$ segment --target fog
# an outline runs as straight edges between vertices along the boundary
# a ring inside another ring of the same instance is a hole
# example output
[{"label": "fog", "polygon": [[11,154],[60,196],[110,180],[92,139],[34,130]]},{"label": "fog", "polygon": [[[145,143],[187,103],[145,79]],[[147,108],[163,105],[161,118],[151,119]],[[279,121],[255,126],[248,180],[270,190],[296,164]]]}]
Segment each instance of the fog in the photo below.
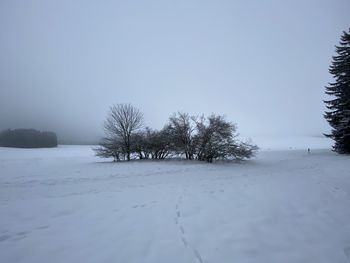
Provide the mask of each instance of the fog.
[{"label": "fog", "polygon": [[185,111],[191,114],[209,114],[213,112],[226,115],[229,120],[237,123],[239,132],[245,136],[268,135],[310,135],[317,136],[330,130],[327,123],[323,118],[324,107],[324,87],[331,79],[328,69],[341,33],[350,27],[349,0],[245,1],[93,1],[1,0],[0,6],[0,128],[35,128],[55,131],[63,141],[95,141],[102,135],[102,125],[110,105],[118,103],[130,103],[139,108],[144,114],[146,125],[160,129],[174,111]]}]

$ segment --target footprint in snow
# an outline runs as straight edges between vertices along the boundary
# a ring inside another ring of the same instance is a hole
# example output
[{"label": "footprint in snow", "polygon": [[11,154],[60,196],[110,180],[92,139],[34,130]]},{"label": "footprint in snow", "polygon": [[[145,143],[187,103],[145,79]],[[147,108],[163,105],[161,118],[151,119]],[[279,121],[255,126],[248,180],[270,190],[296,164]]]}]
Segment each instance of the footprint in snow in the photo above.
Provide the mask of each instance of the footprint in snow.
[{"label": "footprint in snow", "polygon": [[195,256],[200,263],[203,263],[203,259],[202,258],[198,251],[195,249],[194,248],[193,252]]},{"label": "footprint in snow", "polygon": [[20,240],[21,240],[27,237],[27,234],[30,232],[23,231],[21,232],[17,232],[16,235],[17,236],[13,236],[13,240],[17,241]]},{"label": "footprint in snow", "polygon": [[50,217],[54,218],[68,216],[73,214],[74,212],[70,210],[63,210],[57,213]]},{"label": "footprint in snow", "polygon": [[7,240],[11,238],[11,236],[9,235],[1,235],[0,238],[0,242],[6,241]]},{"label": "footprint in snow", "polygon": [[187,241],[182,235],[181,239],[183,243],[185,246],[186,248],[188,245]]},{"label": "footprint in snow", "polygon": [[141,204],[143,205],[135,205],[131,207],[134,208],[138,208],[138,207],[142,208],[146,206],[146,204]]},{"label": "footprint in snow", "polygon": [[185,234],[185,230],[184,230],[183,226],[180,226],[180,230],[182,234]]},{"label": "footprint in snow", "polygon": [[50,227],[50,225],[43,225],[35,228],[38,230],[41,230],[46,229]]},{"label": "footprint in snow", "polygon": [[16,235],[19,236],[24,236],[28,234],[28,232],[24,231],[20,232],[17,232]]},{"label": "footprint in snow", "polygon": [[350,260],[350,246],[349,246],[345,248],[344,247],[344,252],[348,259]]}]

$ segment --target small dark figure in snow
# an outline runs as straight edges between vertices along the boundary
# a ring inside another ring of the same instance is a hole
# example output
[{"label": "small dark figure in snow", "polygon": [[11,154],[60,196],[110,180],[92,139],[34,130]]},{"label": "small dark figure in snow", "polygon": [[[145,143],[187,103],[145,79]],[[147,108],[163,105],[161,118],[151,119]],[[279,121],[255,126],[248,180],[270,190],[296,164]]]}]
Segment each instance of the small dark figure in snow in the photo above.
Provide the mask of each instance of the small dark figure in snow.
[{"label": "small dark figure in snow", "polygon": [[307,150],[310,155],[310,153],[311,151],[309,147]]}]

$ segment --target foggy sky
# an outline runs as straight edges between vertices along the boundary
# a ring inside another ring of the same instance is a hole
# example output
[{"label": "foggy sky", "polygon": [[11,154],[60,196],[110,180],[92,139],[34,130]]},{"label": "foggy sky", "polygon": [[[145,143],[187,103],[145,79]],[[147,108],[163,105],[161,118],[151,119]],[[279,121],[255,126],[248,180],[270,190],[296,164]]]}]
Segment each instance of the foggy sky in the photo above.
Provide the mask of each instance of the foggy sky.
[{"label": "foggy sky", "polygon": [[131,103],[144,112],[146,125],[160,129],[174,111],[185,111],[191,114],[212,113],[225,114],[229,120],[237,123],[239,132],[245,136],[266,135],[320,135],[330,129],[322,116],[324,109],[324,87],[331,79],[328,69],[341,33],[350,27],[350,4],[349,0],[241,1],[192,1],[188,0],[172,1],[120,1],[22,0],[0,0],[0,128],[28,128],[49,129],[57,132],[59,137],[94,139],[102,135],[102,125],[110,105],[117,103]]}]

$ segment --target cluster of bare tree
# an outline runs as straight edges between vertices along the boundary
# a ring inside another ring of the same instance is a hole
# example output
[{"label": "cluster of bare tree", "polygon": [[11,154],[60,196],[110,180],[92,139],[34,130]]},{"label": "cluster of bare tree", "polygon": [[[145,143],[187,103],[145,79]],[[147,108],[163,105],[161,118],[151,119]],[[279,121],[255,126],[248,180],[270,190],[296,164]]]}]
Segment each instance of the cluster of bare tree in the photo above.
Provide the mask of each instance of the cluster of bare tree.
[{"label": "cluster of bare tree", "polygon": [[160,130],[153,130],[149,128],[143,128],[143,114],[137,109],[129,104],[118,104],[110,108],[110,112],[104,124],[105,136],[102,140],[99,147],[95,149],[97,155],[106,158],[113,157],[115,161],[137,159],[163,159],[173,157],[184,157],[189,160],[195,159],[203,161],[211,162],[222,159],[243,159],[252,157],[258,149],[258,147],[249,143],[237,141],[236,126],[221,116],[213,114],[207,118],[203,116],[199,117],[195,117],[185,113],[174,113],[169,119],[168,123]]}]

